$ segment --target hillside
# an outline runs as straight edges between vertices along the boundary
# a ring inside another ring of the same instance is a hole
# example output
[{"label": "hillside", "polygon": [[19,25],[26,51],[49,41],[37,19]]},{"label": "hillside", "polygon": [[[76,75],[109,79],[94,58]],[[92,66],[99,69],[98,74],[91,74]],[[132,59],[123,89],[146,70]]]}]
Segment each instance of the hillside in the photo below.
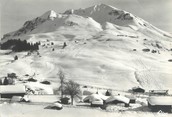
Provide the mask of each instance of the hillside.
[{"label": "hillside", "polygon": [[[59,69],[63,69],[67,78],[68,79],[72,79],[83,85],[95,86],[105,88],[109,88],[119,90],[127,90],[133,87],[138,86],[144,87],[146,89],[168,89],[172,90],[172,62],[168,61],[168,60],[172,59],[172,38],[171,34],[164,32],[138,17],[127,12],[108,5],[100,4],[102,5],[97,5],[84,9],[72,10],[68,10],[63,13],[56,13],[51,10],[40,16],[24,23],[23,27],[16,31],[6,34],[1,41],[1,45],[10,39],[18,39],[25,40],[32,43],[40,42],[39,50],[30,54],[26,51],[22,52],[8,52],[11,50],[0,50],[0,77],[6,76],[6,74],[14,72],[22,79],[26,73],[40,81],[47,80],[53,83],[53,88],[58,82],[57,74]],[[20,59],[13,61],[15,54]],[[64,48],[64,42],[68,45]]]}]

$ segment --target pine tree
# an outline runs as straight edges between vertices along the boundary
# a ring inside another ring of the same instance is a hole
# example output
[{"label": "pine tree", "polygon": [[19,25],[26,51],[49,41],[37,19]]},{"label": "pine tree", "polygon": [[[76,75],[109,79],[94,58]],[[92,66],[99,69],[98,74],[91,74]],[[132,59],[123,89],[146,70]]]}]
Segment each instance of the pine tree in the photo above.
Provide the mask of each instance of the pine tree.
[{"label": "pine tree", "polygon": [[14,58],[14,60],[18,60],[18,56],[16,55]]},{"label": "pine tree", "polygon": [[6,76],[3,83],[3,85],[8,85],[8,83],[9,85],[8,80]]}]

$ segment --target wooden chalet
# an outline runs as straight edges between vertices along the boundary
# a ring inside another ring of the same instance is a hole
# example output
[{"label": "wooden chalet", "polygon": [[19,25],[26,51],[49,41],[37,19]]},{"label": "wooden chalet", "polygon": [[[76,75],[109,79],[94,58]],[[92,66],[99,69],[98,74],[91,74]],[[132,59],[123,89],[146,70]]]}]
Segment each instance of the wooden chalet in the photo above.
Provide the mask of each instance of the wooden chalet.
[{"label": "wooden chalet", "polygon": [[147,99],[148,103],[148,107],[152,110],[150,111],[156,112],[160,111],[165,112],[172,112],[172,97],[170,96],[151,96]]}]

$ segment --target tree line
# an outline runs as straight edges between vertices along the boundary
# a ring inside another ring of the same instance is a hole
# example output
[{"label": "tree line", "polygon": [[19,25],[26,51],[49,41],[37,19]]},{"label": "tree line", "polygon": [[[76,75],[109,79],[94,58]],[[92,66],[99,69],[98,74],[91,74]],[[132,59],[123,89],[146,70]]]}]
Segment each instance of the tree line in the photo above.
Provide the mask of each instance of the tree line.
[{"label": "tree line", "polygon": [[21,41],[23,40],[17,39],[11,39],[5,42],[6,43],[1,44],[1,49],[3,50],[10,49],[15,52],[28,51],[40,50],[39,49],[40,42],[37,42],[33,44],[34,43],[30,43],[25,40]]}]

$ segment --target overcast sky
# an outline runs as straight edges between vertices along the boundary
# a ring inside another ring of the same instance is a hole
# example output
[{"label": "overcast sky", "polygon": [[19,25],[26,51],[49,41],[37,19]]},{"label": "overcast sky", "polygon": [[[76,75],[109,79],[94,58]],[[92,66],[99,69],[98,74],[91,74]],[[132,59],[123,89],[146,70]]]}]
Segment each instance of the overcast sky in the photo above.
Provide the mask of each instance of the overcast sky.
[{"label": "overcast sky", "polygon": [[1,36],[6,33],[17,30],[18,29],[23,25],[25,21],[30,20],[41,15],[45,12],[49,10],[53,10],[59,13],[63,12],[68,9],[73,9],[84,8],[98,4],[103,3],[125,10],[134,14],[140,17],[161,29],[170,32],[172,32],[172,0],[0,0],[0,36]]}]

